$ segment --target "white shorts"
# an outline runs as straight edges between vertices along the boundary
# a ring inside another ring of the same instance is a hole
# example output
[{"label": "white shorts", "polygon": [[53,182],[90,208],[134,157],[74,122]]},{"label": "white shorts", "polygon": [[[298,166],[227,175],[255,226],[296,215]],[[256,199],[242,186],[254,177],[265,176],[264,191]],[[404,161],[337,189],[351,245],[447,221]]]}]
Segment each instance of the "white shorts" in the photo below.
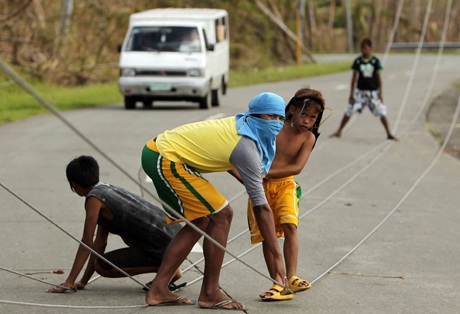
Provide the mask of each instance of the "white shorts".
[{"label": "white shorts", "polygon": [[374,116],[379,117],[386,116],[387,112],[386,106],[380,101],[379,96],[377,90],[363,90],[355,89],[354,94],[354,102],[348,105],[344,112],[345,116],[349,117],[356,112],[361,113],[363,109],[367,106]]}]

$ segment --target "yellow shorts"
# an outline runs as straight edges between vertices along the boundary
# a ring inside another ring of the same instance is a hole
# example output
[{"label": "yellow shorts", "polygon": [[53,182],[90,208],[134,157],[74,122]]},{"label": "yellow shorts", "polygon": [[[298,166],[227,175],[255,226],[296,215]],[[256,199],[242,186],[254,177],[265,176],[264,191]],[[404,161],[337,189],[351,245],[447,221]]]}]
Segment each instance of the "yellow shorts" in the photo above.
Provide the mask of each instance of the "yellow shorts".
[{"label": "yellow shorts", "polygon": [[185,164],[173,162],[160,155],[153,140],[147,143],[142,152],[142,167],[146,173],[152,180],[160,198],[166,205],[162,204],[166,212],[166,219],[168,223],[178,223],[184,221],[174,213],[178,213],[190,221],[216,213],[228,205],[226,198],[208,181],[197,171]]},{"label": "yellow shorts", "polygon": [[[284,237],[284,233],[281,225],[289,223],[298,226],[299,208],[299,202],[301,194],[301,188],[299,184],[294,181],[294,176],[284,178],[274,179],[264,183],[264,189],[267,200],[273,212],[277,238]],[[257,223],[250,200],[248,200],[248,223],[251,234],[251,243],[258,243],[264,241]]]}]

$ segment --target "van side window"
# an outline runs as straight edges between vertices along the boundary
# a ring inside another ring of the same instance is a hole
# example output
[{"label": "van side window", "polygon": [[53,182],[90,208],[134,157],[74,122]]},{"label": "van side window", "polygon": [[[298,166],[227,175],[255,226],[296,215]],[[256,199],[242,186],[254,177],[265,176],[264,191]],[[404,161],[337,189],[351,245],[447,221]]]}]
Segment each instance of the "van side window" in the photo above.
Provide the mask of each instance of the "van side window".
[{"label": "van side window", "polygon": [[216,43],[218,43],[227,39],[226,22],[225,17],[223,17],[215,20],[216,38]]}]

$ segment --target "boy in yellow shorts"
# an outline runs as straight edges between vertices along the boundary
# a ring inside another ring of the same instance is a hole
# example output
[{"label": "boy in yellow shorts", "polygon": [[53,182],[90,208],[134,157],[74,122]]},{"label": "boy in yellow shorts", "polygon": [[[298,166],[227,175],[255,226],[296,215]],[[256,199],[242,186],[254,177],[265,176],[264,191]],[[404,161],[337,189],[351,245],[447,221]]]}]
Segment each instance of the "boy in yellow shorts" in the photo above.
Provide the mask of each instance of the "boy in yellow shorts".
[{"label": "boy in yellow shorts", "polygon": [[[320,92],[312,89],[302,88],[296,92],[294,97],[290,100],[286,108],[286,119],[283,127],[276,140],[276,154],[270,169],[264,180],[264,188],[267,199],[274,216],[276,233],[278,238],[284,236],[284,256],[288,281],[290,290],[294,292],[305,291],[311,287],[308,281],[296,276],[298,255],[298,236],[297,231],[299,212],[299,201],[301,194],[300,186],[295,181],[293,177],[302,171],[319,136],[318,129],[325,106],[325,100]],[[270,276],[278,282],[282,279],[273,272],[274,268],[273,260],[267,250],[265,241],[260,232],[259,227],[255,218],[251,201],[248,201],[248,218],[252,244],[262,242],[264,256]],[[263,301],[278,301],[292,299],[293,295],[281,293],[282,287],[276,284],[271,289],[259,295]]]}]

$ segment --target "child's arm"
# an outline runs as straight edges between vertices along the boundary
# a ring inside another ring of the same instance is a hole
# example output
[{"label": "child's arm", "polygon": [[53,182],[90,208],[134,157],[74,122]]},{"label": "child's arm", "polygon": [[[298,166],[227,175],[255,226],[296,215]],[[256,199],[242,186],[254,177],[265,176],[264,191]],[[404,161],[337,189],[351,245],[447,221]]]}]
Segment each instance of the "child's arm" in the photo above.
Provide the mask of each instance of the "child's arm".
[{"label": "child's arm", "polygon": [[354,92],[357,79],[358,73],[357,71],[353,70],[352,78],[351,81],[350,92],[349,99],[349,103],[353,103],[354,101]]},{"label": "child's arm", "polygon": [[240,175],[236,169],[233,169],[226,171],[233,176],[235,178],[241,183],[243,183],[242,179]]},{"label": "child's arm", "polygon": [[[226,171],[230,174],[235,178],[242,184],[244,184],[242,179],[239,173],[236,169],[231,169],[233,170]],[[266,175],[262,175],[262,178],[265,179]]]},{"label": "child's arm", "polygon": [[276,232],[274,222],[273,211],[267,203],[262,205],[253,207],[254,214],[262,236],[264,240],[264,246],[266,246],[268,252],[270,252],[274,267],[272,276],[275,278],[277,277],[281,278],[281,282],[286,289],[288,287],[286,275],[286,270],[285,266],[283,262],[283,257],[280,250],[276,235]]},{"label": "child's arm", "polygon": [[377,72],[376,77],[377,77],[378,85],[378,92],[380,101],[383,103],[383,98],[382,81],[380,72]]},{"label": "child's arm", "polygon": [[[94,235],[96,229],[98,218],[100,210],[103,204],[100,200],[94,197],[91,197],[87,199],[85,206],[86,211],[86,215],[84,227],[83,236],[81,241],[93,249],[96,249],[93,241]],[[76,291],[77,288],[75,282],[77,277],[84,265],[90,254],[89,250],[85,248],[82,244],[80,244],[77,251],[72,268],[66,281],[60,285]],[[67,291],[63,288],[59,287],[55,287],[46,291],[56,293],[61,293]]]},{"label": "child's arm", "polygon": [[[80,280],[76,284],[77,289],[84,289],[88,282],[91,278],[95,271],[95,261],[97,257],[95,254],[91,254],[85,271],[83,275]],[[102,255],[105,251],[107,243],[109,232],[99,225],[96,234],[96,238],[94,242],[94,250],[98,253]]]},{"label": "child's arm", "polygon": [[310,132],[307,138],[303,144],[295,160],[295,162],[278,168],[274,167],[270,168],[269,172],[265,178],[282,178],[299,174],[303,169],[307,162],[316,140],[315,136]]}]

